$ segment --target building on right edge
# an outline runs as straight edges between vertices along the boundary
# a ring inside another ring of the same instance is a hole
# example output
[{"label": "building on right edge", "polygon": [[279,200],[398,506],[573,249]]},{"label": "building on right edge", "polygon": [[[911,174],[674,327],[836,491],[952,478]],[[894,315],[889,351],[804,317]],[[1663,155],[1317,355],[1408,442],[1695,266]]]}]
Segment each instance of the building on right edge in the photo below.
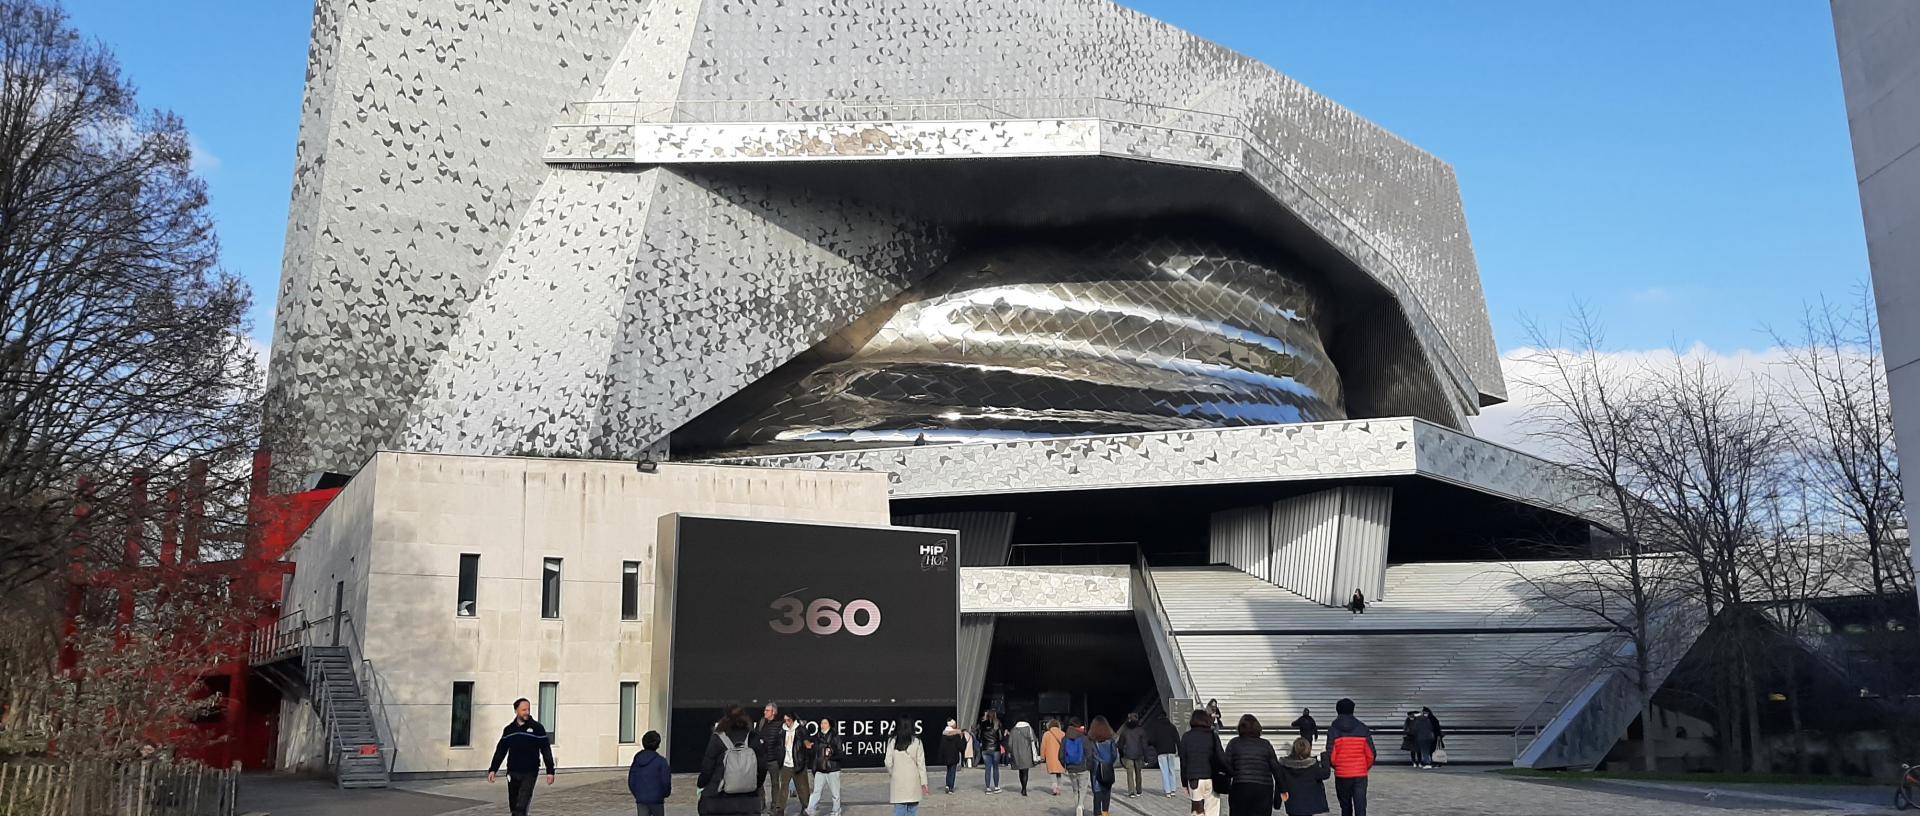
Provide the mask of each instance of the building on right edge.
[{"label": "building on right edge", "polygon": [[[1902,451],[1920,450],[1920,336],[1920,241],[1920,4],[1903,0],[1833,0],[1832,9],[1856,169],[1898,445]],[[1920,469],[1907,468],[1902,476],[1908,507],[1920,498]],[[1920,550],[1913,550],[1916,571],[1920,573]]]}]

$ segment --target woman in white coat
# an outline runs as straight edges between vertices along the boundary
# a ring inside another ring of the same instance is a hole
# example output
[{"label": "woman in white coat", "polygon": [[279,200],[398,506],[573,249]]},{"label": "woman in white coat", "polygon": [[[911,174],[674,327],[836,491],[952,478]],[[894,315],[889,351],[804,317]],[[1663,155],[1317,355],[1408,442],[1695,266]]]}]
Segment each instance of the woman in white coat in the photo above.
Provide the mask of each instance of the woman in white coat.
[{"label": "woman in white coat", "polygon": [[917,816],[919,803],[928,792],[927,772],[924,752],[915,737],[916,722],[911,719],[902,719],[895,725],[895,735],[884,757],[884,763],[889,775],[890,789],[890,801],[894,808],[894,816]]}]

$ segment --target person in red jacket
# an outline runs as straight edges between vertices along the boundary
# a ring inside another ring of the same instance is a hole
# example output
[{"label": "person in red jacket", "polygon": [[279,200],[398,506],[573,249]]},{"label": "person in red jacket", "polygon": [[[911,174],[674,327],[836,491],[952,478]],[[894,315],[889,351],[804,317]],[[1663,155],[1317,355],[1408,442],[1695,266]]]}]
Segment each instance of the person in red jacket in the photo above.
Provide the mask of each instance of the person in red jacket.
[{"label": "person in red jacket", "polygon": [[1337,796],[1343,816],[1366,816],[1366,796],[1368,776],[1377,756],[1377,752],[1369,727],[1354,716],[1355,704],[1351,699],[1343,698],[1336,703],[1337,717],[1327,731],[1327,740]]}]

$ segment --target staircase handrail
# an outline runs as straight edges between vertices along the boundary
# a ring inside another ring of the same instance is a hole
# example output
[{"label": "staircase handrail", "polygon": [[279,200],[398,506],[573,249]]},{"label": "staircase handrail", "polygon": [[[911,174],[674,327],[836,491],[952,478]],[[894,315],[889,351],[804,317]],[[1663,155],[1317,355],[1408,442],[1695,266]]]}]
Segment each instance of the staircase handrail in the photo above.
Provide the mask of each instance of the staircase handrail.
[{"label": "staircase handrail", "polygon": [[279,617],[272,622],[255,628],[249,635],[248,650],[250,661],[257,663],[267,661],[299,650],[310,627],[303,610],[296,610]]},{"label": "staircase handrail", "polygon": [[358,631],[351,613],[344,611],[341,613],[343,625],[350,634],[345,643],[350,664],[360,668],[356,680],[365,697],[370,710],[377,719],[375,738],[385,756],[387,768],[390,774],[397,761],[398,747],[384,706],[384,695],[380,688],[381,682],[372,660],[364,656],[362,636]]},{"label": "staircase handrail", "polygon": [[[1622,673],[1621,667],[1604,664],[1598,671],[1590,672],[1577,669],[1566,672],[1519,721],[1512,732],[1513,756],[1518,758],[1522,752],[1563,714],[1566,706],[1579,691],[1592,683],[1595,678],[1604,675]],[[1549,715],[1543,719],[1539,718],[1543,712]]]},{"label": "staircase handrail", "polygon": [[1172,699],[1195,697],[1191,682],[1192,675],[1171,629],[1171,620],[1161,600],[1147,562],[1144,550],[1138,550],[1136,554],[1135,569],[1140,576],[1150,610],[1155,619],[1165,625],[1166,630],[1161,639],[1172,660],[1172,667],[1179,670],[1178,687],[1170,688]]}]

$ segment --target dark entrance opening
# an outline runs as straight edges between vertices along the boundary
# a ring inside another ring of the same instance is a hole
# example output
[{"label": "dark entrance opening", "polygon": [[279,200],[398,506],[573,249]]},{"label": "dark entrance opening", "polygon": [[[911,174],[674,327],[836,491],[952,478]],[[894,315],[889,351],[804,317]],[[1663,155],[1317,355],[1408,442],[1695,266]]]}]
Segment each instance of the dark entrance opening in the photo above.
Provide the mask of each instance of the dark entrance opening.
[{"label": "dark entrance opening", "polygon": [[988,705],[1000,711],[1006,724],[1024,720],[1034,725],[1037,734],[1048,717],[1078,717],[1088,723],[1093,716],[1105,716],[1117,729],[1128,713],[1156,707],[1157,692],[1140,631],[1132,615],[1002,615],[997,618],[985,685]]}]

